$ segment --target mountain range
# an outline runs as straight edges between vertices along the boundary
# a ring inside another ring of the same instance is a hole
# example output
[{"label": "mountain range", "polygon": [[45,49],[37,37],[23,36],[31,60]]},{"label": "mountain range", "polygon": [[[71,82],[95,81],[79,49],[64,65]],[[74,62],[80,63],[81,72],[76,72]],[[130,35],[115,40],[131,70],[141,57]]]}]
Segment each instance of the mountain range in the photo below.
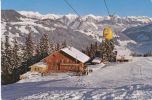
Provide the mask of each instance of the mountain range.
[{"label": "mountain range", "polygon": [[97,16],[90,14],[91,15],[82,16],[80,17],[74,14],[62,15],[53,14],[49,14],[43,15],[37,12],[27,11],[4,10],[1,10],[2,20],[1,19],[2,29],[1,28],[2,36],[2,41],[6,40],[4,39],[5,35],[9,35],[11,43],[15,37],[20,42],[20,44],[24,44],[25,40],[25,38],[29,32],[32,32],[33,40],[36,43],[38,43],[40,38],[44,34],[49,34],[49,41],[57,43],[60,43],[66,40],[67,44],[75,47],[79,49],[84,49],[92,43],[96,42],[97,41],[100,43],[102,40],[102,32],[105,26],[111,26],[113,30],[114,34],[114,43],[118,46],[124,47],[129,49],[134,52],[138,52],[142,53],[150,51],[152,51],[152,18],[144,16],[125,16],[127,17],[114,16],[112,22],[109,16]]}]

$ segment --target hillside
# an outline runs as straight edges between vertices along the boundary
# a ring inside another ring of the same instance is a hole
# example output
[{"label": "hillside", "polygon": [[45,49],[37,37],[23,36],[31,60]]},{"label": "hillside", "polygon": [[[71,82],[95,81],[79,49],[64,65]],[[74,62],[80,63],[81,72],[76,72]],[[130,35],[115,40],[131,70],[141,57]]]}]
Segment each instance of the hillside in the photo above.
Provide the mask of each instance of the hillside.
[{"label": "hillside", "polygon": [[150,100],[152,97],[152,72],[151,74],[152,68],[152,59],[151,57],[147,58],[143,58],[142,57],[138,58],[133,58],[133,62],[126,63],[112,64],[104,66],[103,64],[89,66],[90,69],[93,69],[93,72],[88,75],[84,76],[74,76],[70,73],[51,74],[50,76],[41,77],[38,75],[34,77],[30,77],[30,79],[22,80],[17,83],[2,86],[2,98],[5,100],[16,100],[14,99],[21,100],[41,100],[60,99],[64,99],[68,100],[75,99],[98,99],[107,100],[120,99],[131,100],[135,99],[140,100],[138,99],[145,100]]},{"label": "hillside", "polygon": [[152,24],[147,24],[149,25],[138,26],[129,28],[122,32],[122,33],[126,35],[131,39],[137,43],[135,44],[132,43],[128,44],[128,48],[129,46],[131,50],[137,52],[142,53],[152,51]]},{"label": "hillside", "polygon": [[[68,45],[72,45],[77,48],[82,49],[84,49],[92,43],[96,42],[96,40],[78,31],[70,29],[63,24],[62,22],[49,19],[45,19],[41,20],[27,17],[23,15],[19,16],[17,15],[21,15],[19,13],[13,10],[7,10],[2,12],[2,41],[6,40],[5,39],[5,35],[8,35],[10,38],[11,43],[16,37],[20,44],[24,44],[25,40],[25,38],[29,32],[32,32],[33,41],[37,44],[38,43],[40,39],[43,34],[49,34],[49,41],[52,42],[52,41],[56,43],[60,43],[66,41]],[[12,12],[15,19],[12,19],[9,13]],[[6,20],[6,19],[10,19],[11,20]],[[6,15],[8,16],[5,16]],[[17,19],[19,20],[16,20]]]}]

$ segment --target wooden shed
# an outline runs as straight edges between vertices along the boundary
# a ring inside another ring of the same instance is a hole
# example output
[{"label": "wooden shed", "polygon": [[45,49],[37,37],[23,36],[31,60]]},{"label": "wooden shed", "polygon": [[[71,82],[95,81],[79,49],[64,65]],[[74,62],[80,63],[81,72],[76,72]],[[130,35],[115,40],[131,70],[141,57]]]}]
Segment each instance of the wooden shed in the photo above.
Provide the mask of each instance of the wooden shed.
[{"label": "wooden shed", "polygon": [[39,62],[31,66],[30,67],[32,72],[38,72],[43,73],[48,71],[48,65],[44,62]]},{"label": "wooden shed", "polygon": [[70,72],[68,71],[73,72],[82,72],[84,71],[86,67],[85,64],[90,58],[86,55],[80,51],[76,49],[73,47],[68,47],[64,48],[59,51],[55,52],[47,57],[43,59],[46,64],[47,62],[48,68],[48,72]]}]

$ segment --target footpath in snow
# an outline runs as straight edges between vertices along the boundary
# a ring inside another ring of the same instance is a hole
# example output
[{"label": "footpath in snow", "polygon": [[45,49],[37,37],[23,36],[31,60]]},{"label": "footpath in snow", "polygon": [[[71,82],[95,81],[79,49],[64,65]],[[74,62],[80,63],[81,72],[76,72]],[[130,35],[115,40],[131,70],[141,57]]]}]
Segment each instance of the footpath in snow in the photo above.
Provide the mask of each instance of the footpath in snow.
[{"label": "footpath in snow", "polygon": [[104,100],[123,99],[134,99],[147,100],[151,100],[152,98],[152,57],[142,58],[144,57],[140,57],[138,58],[134,58],[133,61],[124,63],[110,64],[103,67],[103,65],[102,64],[89,66],[89,68],[93,68],[93,72],[88,75],[84,76],[73,76],[71,73],[53,74],[50,76],[43,77],[37,76],[31,78],[26,80],[22,80],[17,83],[8,85],[3,85],[2,88],[2,99],[7,100],[40,100],[61,99],[71,100],[83,99],[100,99]]}]

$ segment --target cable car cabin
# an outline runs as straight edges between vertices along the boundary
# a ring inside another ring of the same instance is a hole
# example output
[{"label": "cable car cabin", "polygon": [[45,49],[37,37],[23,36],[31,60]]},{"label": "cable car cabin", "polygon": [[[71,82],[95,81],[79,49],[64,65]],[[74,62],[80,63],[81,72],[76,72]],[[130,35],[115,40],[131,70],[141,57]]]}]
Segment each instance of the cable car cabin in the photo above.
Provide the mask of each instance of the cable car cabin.
[{"label": "cable car cabin", "polygon": [[112,40],[113,36],[112,28],[110,27],[105,27],[103,31],[103,36],[104,36],[106,40]]},{"label": "cable car cabin", "polygon": [[86,55],[80,51],[76,49],[73,47],[67,47],[65,48],[64,48],[59,51],[55,52],[47,57],[45,59],[44,57],[44,62],[46,62],[48,66],[48,72],[84,72],[86,68],[85,64],[90,58]]}]

